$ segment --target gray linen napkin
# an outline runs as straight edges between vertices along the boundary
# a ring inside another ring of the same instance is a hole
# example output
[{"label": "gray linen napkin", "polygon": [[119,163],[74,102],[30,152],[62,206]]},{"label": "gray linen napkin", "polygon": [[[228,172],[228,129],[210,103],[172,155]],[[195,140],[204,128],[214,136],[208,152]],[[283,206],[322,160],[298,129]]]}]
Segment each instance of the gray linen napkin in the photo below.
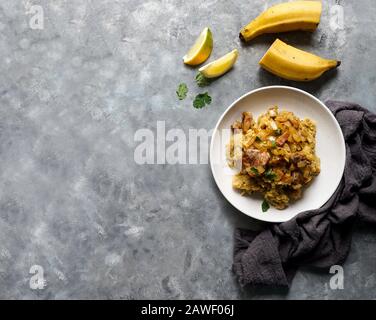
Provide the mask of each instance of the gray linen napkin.
[{"label": "gray linen napkin", "polygon": [[259,233],[242,229],[236,229],[235,234],[234,257],[233,269],[241,285],[267,285],[289,287],[296,271],[299,266],[310,266],[320,268],[328,268],[333,265],[343,263],[347,256],[351,245],[351,237],[353,224],[357,219],[369,223],[376,224],[376,115],[358,105],[344,102],[330,101],[325,103],[333,113],[341,126],[346,143],[346,164],[343,178],[336,192],[324,206],[317,210],[304,212],[288,222],[271,225]]}]

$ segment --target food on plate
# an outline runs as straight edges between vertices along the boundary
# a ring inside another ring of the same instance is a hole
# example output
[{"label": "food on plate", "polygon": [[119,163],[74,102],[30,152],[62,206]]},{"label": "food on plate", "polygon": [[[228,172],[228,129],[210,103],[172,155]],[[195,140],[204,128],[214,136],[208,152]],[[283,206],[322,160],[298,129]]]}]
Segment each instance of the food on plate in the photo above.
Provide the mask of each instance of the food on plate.
[{"label": "food on plate", "polygon": [[284,209],[292,202],[302,197],[303,187],[308,185],[320,172],[320,159],[315,155],[316,133],[316,127],[314,122],[307,118],[302,120],[291,112],[283,110],[279,111],[278,106],[270,108],[256,120],[250,112],[243,112],[241,121],[234,122],[232,126],[232,134],[227,149],[227,161],[230,167],[239,169],[239,173],[233,177],[232,186],[244,194],[261,193],[269,204],[279,209]]},{"label": "food on plate", "polygon": [[342,62],[335,60],[328,60],[286,44],[282,40],[277,39],[268,50],[260,61],[259,64],[268,71],[280,77],[291,80],[298,81],[311,81],[321,76],[327,70],[338,67]]},{"label": "food on plate", "polygon": [[207,60],[211,53],[213,48],[213,37],[211,32],[209,28],[205,28],[201,33],[197,39],[194,44],[183,58],[183,61],[185,64],[194,66],[202,63]]},{"label": "food on plate", "polygon": [[235,49],[218,59],[200,68],[199,71],[205,78],[215,78],[220,76],[224,74],[230,70],[235,63],[238,57],[238,51],[239,50]]},{"label": "food on plate", "polygon": [[292,2],[289,2],[278,4],[269,8],[246,26],[240,31],[239,37],[246,42],[251,40],[259,35],[267,33],[275,33],[298,30],[311,31],[315,31],[320,21],[322,9],[322,4],[318,1],[296,1]]}]

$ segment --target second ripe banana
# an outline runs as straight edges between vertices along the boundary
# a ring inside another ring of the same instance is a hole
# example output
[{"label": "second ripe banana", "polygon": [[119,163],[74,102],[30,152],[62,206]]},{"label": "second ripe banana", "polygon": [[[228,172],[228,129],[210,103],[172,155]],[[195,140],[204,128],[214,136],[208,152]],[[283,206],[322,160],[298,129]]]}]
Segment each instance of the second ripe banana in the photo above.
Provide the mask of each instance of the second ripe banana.
[{"label": "second ripe banana", "polygon": [[271,7],[262,13],[241,30],[239,36],[242,40],[247,42],[262,34],[269,33],[277,33],[297,30],[312,31],[316,30],[320,20],[322,9],[322,3],[319,1],[295,1],[291,2],[285,2]]},{"label": "second ripe banana", "polygon": [[263,68],[272,73],[283,78],[296,81],[311,81],[321,76],[327,70],[338,67],[341,63],[341,61],[325,59],[315,55],[296,48],[285,43],[281,40],[277,39],[265,54],[259,63]]}]

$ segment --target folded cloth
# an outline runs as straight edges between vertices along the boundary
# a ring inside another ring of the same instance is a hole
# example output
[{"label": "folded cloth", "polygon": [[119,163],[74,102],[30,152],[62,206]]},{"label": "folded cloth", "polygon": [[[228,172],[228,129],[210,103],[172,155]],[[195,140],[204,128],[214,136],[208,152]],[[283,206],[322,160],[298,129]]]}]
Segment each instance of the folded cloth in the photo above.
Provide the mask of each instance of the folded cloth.
[{"label": "folded cloth", "polygon": [[241,285],[267,285],[289,287],[296,271],[299,266],[310,266],[320,268],[328,268],[334,265],[342,264],[346,258],[350,249],[352,229],[355,221],[360,220],[369,223],[376,224],[376,115],[358,105],[344,102],[330,101],[325,105],[332,111],[339,123],[343,132],[346,144],[346,162],[344,175],[336,192],[326,204],[319,209],[301,213],[291,220],[283,223],[271,225],[259,233],[242,229],[235,230],[234,260],[233,269]]}]

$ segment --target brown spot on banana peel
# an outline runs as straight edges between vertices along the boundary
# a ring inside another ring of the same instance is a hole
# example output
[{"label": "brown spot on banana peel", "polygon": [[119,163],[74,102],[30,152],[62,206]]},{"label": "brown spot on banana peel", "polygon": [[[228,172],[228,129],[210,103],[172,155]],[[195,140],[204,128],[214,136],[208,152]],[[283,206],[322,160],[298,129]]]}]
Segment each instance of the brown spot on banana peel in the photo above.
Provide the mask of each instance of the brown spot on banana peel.
[{"label": "brown spot on banana peel", "polygon": [[337,61],[337,63],[336,68],[337,68],[341,65],[341,61]]}]

